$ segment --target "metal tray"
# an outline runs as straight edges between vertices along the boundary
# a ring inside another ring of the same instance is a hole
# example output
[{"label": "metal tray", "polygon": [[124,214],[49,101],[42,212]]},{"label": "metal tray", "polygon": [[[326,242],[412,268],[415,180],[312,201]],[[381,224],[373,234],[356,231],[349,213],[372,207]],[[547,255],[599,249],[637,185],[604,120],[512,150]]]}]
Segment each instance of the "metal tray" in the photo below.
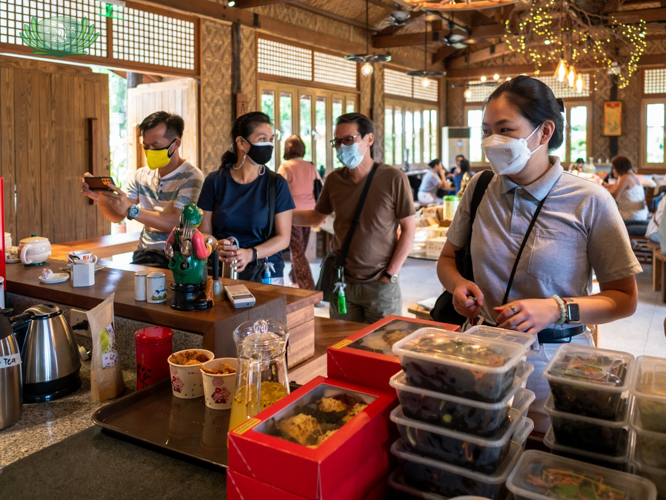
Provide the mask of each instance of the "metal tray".
[{"label": "metal tray", "polygon": [[212,410],[206,407],[203,397],[194,399],[182,399],[174,397],[172,392],[169,378],[103,406],[92,415],[93,423],[108,431],[119,434],[126,438],[157,447],[169,452],[188,457],[214,465],[226,468],[228,464],[227,436],[229,423],[230,410]]}]

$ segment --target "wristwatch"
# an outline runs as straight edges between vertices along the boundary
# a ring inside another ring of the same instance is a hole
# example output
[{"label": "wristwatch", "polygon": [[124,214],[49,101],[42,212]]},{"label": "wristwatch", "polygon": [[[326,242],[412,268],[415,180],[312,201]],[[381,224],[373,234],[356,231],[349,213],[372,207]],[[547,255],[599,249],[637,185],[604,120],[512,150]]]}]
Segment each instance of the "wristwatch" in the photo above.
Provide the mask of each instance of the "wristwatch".
[{"label": "wristwatch", "polygon": [[391,283],[397,283],[398,281],[398,275],[392,275],[385,271],[383,275],[384,277],[388,278]]},{"label": "wristwatch", "polygon": [[129,208],[127,218],[129,220],[133,220],[137,218],[140,214],[141,211],[139,206],[137,205],[133,205]]},{"label": "wristwatch", "polygon": [[579,309],[579,305],[571,299],[567,299],[563,298],[563,302],[565,303],[566,313],[566,323],[579,323],[580,321]]}]

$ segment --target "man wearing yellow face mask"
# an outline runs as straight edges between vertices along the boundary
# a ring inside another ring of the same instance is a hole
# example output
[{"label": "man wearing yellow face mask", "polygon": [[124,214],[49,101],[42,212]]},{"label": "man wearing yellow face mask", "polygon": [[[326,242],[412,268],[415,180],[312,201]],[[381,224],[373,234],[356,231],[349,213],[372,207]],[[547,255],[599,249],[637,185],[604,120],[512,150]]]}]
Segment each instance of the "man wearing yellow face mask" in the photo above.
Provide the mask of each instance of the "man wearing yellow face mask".
[{"label": "man wearing yellow face mask", "polygon": [[115,192],[107,191],[91,191],[83,178],[82,194],[97,201],[105,217],[112,222],[119,222],[125,219],[136,220],[144,225],[133,261],[138,264],[156,265],[165,268],[168,262],[163,250],[170,231],[176,226],[183,207],[188,204],[197,202],[203,183],[204,177],[201,171],[179,155],[184,127],[184,121],[180,116],[162,111],[148,115],[138,127],[142,135],[147,167],[139,168],[131,178],[126,193],[112,185]]}]

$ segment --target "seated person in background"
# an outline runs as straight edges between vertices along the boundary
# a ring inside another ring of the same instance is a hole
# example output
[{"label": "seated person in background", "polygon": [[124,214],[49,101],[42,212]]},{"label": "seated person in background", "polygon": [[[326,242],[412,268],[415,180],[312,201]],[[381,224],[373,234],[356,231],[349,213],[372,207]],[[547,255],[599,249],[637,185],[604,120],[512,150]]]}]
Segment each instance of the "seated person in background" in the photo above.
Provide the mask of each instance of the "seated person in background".
[{"label": "seated person in background", "polygon": [[448,182],[440,177],[443,169],[441,161],[438,159],[434,159],[429,164],[431,170],[426,173],[421,182],[418,193],[418,201],[422,204],[426,205],[433,204],[441,204],[443,200],[439,197],[437,197],[437,191],[447,186]]},{"label": "seated person in background", "polygon": [[110,191],[91,191],[84,178],[91,174],[84,173],[82,193],[97,202],[104,216],[112,222],[117,223],[125,219],[136,220],[144,225],[137,248],[133,256],[133,263],[155,267],[167,268],[168,262],[163,249],[171,230],[177,225],[183,206],[192,203],[196,203],[203,185],[204,175],[200,170],[179,155],[184,127],[184,122],[181,116],[160,111],[147,116],[139,126],[142,137],[147,166],[136,170],[130,180],[126,193],[113,186],[115,193]]},{"label": "seated person in background", "polygon": [[461,196],[464,189],[471,178],[474,174],[471,170],[471,166],[469,160],[463,159],[460,163],[459,168],[460,172],[456,173],[454,177],[455,191],[458,196]]},{"label": "seated person in background", "polygon": [[569,165],[568,171],[574,173],[579,173],[583,171],[583,167],[585,163],[584,159],[582,158],[577,158],[575,162]]},{"label": "seated person in background", "polygon": [[620,214],[627,227],[630,236],[645,236],[648,223],[648,211],[645,198],[645,193],[638,177],[633,171],[631,162],[626,156],[617,156],[611,160],[613,174],[617,179],[614,184],[603,183],[615,200],[616,200]]},{"label": "seated person in background", "polygon": [[664,208],[666,205],[666,195],[662,195],[655,212],[647,227],[647,232],[646,230],[645,236],[655,243],[660,243],[660,235],[659,233],[665,230],[664,228],[660,231],[660,224],[663,213]]},{"label": "seated person in background", "polygon": [[446,176],[447,179],[452,180],[454,177],[454,175],[460,172],[460,168],[461,162],[466,158],[462,155],[457,155],[455,159],[456,163],[447,173]]}]

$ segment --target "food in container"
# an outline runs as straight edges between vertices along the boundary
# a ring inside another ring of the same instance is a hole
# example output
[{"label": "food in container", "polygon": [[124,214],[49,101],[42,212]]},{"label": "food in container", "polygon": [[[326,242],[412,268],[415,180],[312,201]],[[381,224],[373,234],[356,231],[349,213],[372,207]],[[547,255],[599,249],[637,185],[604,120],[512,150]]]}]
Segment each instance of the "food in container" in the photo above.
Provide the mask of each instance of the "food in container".
[{"label": "food in container", "polygon": [[518,365],[512,387],[504,398],[496,403],[485,403],[449,395],[412,386],[407,382],[405,374],[402,370],[391,378],[390,384],[396,391],[405,416],[412,419],[481,436],[488,436],[493,434],[507,418],[510,409],[515,402],[520,400],[523,394],[534,394],[520,387],[535,368],[531,364],[523,361]]},{"label": "food in container", "polygon": [[202,373],[200,369],[201,364],[207,361],[214,359],[214,353],[210,351],[202,349],[179,351],[174,353],[168,358],[173,396],[183,399],[191,399],[200,397],[204,395],[203,380]]},{"label": "food in container", "polygon": [[544,405],[544,410],[549,414],[554,432],[555,438],[560,444],[598,453],[617,457],[623,454],[627,445],[629,434],[628,406],[624,404],[619,420],[605,420],[557,411],[553,405],[553,397],[551,393]]},{"label": "food in container", "polygon": [[[641,413],[634,411],[631,421],[631,427],[636,432],[636,436],[634,460],[648,466],[662,469],[666,469],[666,434],[659,433],[646,430],[642,422]],[[666,419],[666,414],[663,414],[661,418]]]},{"label": "food in container", "polygon": [[622,409],[621,401],[626,404],[634,360],[633,356],[627,353],[573,344],[565,344],[560,346],[544,371],[543,376],[548,380],[553,396],[555,408],[559,411],[609,420],[615,420]]},{"label": "food in container", "polygon": [[513,342],[521,344],[527,352],[536,341],[538,336],[529,333],[512,330],[498,328],[484,325],[475,326],[465,331],[465,335],[473,335],[486,338]]},{"label": "food in container", "polygon": [[506,480],[522,453],[522,446],[515,442],[511,442],[509,451],[497,470],[492,474],[486,475],[442,462],[422,457],[409,451],[402,441],[398,440],[391,446],[391,452],[403,461],[401,474],[393,477],[398,482],[409,486],[416,490],[441,495],[446,498],[462,495],[476,495],[483,498],[496,499],[504,498]]},{"label": "food in container", "polygon": [[629,467],[634,435],[630,433],[629,439],[622,454],[616,457],[587,451],[576,448],[563,445],[556,441],[552,427],[550,427],[543,440],[544,444],[550,449],[552,454],[585,462],[607,468],[621,471],[628,472]]},{"label": "food in container", "polygon": [[428,326],[427,324],[415,321],[393,320],[381,326],[353,342],[347,347],[394,356],[396,356],[392,350],[393,345],[404,338],[418,330]]},{"label": "food in container", "polygon": [[169,358],[169,362],[175,365],[186,366],[194,365],[198,365],[204,363],[208,361],[212,358],[205,354],[210,351],[194,350],[187,350],[185,351],[180,351],[171,355]]},{"label": "food in container", "polygon": [[278,418],[272,418],[267,421],[264,433],[271,435],[312,448],[317,448],[349,421],[364,410],[374,398],[363,394],[352,391],[329,387],[322,391],[318,392],[298,402],[290,411],[279,414]]},{"label": "food in container", "polygon": [[666,470],[654,468],[637,462],[633,462],[632,466],[634,474],[647,479],[656,485],[657,492],[657,500],[666,500]]},{"label": "food in container", "polygon": [[507,487],[513,494],[516,500],[545,500],[549,499],[572,500],[656,500],[656,487],[648,480],[633,475],[538,451],[529,450],[523,453],[516,466],[507,479]]},{"label": "food in container", "polygon": [[484,402],[496,402],[502,399],[511,387],[516,368],[525,352],[521,344],[492,339],[488,339],[431,328],[423,328],[395,344],[392,350],[398,355],[408,382],[414,386]]},{"label": "food in container", "polygon": [[636,361],[630,392],[634,395],[636,402],[634,410],[640,414],[643,430],[666,433],[666,359],[649,356],[639,356]]},{"label": "food in container", "polygon": [[390,419],[397,424],[400,435],[407,448],[418,454],[454,465],[486,474],[491,474],[495,472],[508,452],[511,440],[523,421],[522,412],[515,408],[510,410],[509,417],[497,431],[494,435],[485,438],[416,421],[405,417],[399,405],[391,413]]}]

